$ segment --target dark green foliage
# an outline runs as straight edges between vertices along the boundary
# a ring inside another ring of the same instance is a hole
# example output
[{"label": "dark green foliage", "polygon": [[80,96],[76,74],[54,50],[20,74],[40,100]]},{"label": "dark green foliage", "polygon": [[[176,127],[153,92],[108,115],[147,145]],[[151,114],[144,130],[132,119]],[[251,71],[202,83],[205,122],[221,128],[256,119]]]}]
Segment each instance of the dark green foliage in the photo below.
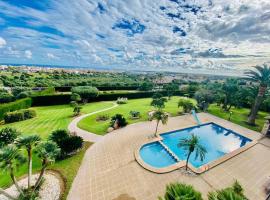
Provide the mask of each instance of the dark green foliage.
[{"label": "dark green foliage", "polygon": [[0,94],[0,103],[7,103],[11,102],[15,100],[14,96],[8,93],[3,92],[1,93]]},{"label": "dark green foliage", "polygon": [[171,83],[169,84],[168,84],[163,87],[164,89],[167,93],[168,98],[170,99],[174,94],[178,89],[179,91],[179,86],[177,84]]},{"label": "dark green foliage", "polygon": [[9,127],[7,127],[0,130],[0,148],[1,148],[6,145],[11,144],[15,141],[15,140],[21,133],[16,130],[16,129]]},{"label": "dark green foliage", "polygon": [[140,112],[138,111],[130,111],[130,114],[131,118],[140,118]]},{"label": "dark green foliage", "polygon": [[200,110],[205,111],[208,109],[209,104],[213,103],[214,99],[213,95],[211,91],[206,89],[202,89],[198,90],[194,95],[194,98],[197,100],[198,106]]},{"label": "dark green foliage", "polygon": [[110,118],[109,115],[104,114],[102,115],[98,115],[96,119],[96,121],[106,121]]},{"label": "dark green foliage", "polygon": [[12,94],[17,97],[21,92],[28,92],[32,90],[30,88],[22,87],[13,87],[12,90]]},{"label": "dark green foliage", "polygon": [[65,155],[67,155],[76,151],[79,149],[81,149],[83,145],[83,139],[81,137],[77,136],[71,136],[67,138],[66,138],[61,142],[60,146],[61,150],[64,154]]},{"label": "dark green foliage", "polygon": [[143,82],[139,87],[138,89],[141,91],[148,91],[152,90],[154,85],[153,84],[152,82]]},{"label": "dark green foliage", "polygon": [[23,92],[19,93],[16,97],[17,99],[21,99],[26,98],[31,96],[31,92]]},{"label": "dark green foliage", "polygon": [[167,99],[163,97],[161,93],[157,93],[155,94],[154,94],[152,98],[153,98],[151,102],[151,106],[156,107],[154,108],[163,109],[165,106],[165,102],[167,102]]},{"label": "dark green foliage", "polygon": [[10,112],[4,114],[4,119],[5,123],[9,123],[21,121],[29,119],[36,117],[36,113],[35,110],[29,109],[25,109],[27,110],[22,110]]},{"label": "dark green foliage", "polygon": [[23,110],[24,114],[24,119],[30,119],[36,117],[36,111],[32,109],[26,109],[28,110]]},{"label": "dark green foliage", "polygon": [[78,105],[75,105],[74,109],[73,110],[73,116],[77,116],[80,115],[80,114],[82,107]]},{"label": "dark green foliage", "polygon": [[172,183],[166,186],[166,192],[164,196],[164,198],[159,197],[159,200],[203,200],[202,197],[201,193],[195,190],[192,185],[187,185],[183,183]]},{"label": "dark green foliage", "polygon": [[51,140],[56,143],[61,150],[61,153],[58,158],[61,159],[65,158],[69,154],[74,152],[81,148],[82,148],[83,143],[83,139],[81,137],[77,136],[72,136],[65,130],[60,130],[62,129],[52,132],[49,138]]},{"label": "dark green foliage", "polygon": [[1,104],[0,107],[0,119],[1,121],[4,117],[4,114],[8,112],[12,112],[13,111],[27,108],[31,107],[32,102],[31,98],[24,98],[26,99],[21,99],[14,102],[7,103],[5,104]]},{"label": "dark green foliage", "polygon": [[124,115],[118,114],[114,115],[111,119],[110,126],[113,127],[114,127],[115,123],[118,127],[123,127],[127,125],[127,121],[126,120],[123,116]]},{"label": "dark green foliage", "polygon": [[247,199],[244,195],[244,191],[242,187],[237,180],[236,180],[232,186],[233,187],[229,187],[224,189],[218,190],[214,192],[209,192],[208,195],[208,200],[247,200]]},{"label": "dark green foliage", "polygon": [[178,103],[178,107],[183,107],[184,112],[186,113],[190,112],[194,107],[195,109],[195,107],[191,100],[187,99],[185,99],[181,98]]},{"label": "dark green foliage", "polygon": [[[153,96],[156,92],[151,91],[149,92],[130,92],[116,93],[112,93],[100,94],[96,97],[94,98],[88,99],[88,102],[109,101],[115,101],[120,96],[124,98],[133,99],[144,98],[148,98]],[[33,105],[34,106],[42,106],[55,105],[68,104],[70,103],[71,95],[69,94],[63,94],[59,95],[52,95],[38,96],[32,97]],[[184,95],[182,91],[178,91],[174,93],[179,96]],[[160,91],[159,93],[163,94],[161,95],[166,95],[166,91]]]},{"label": "dark green foliage", "polygon": [[71,98],[71,100],[77,102],[81,101],[81,99],[80,95],[76,93],[72,93]]},{"label": "dark green foliage", "polygon": [[76,86],[78,87],[73,87],[71,90],[72,93],[76,93],[76,94],[80,95],[80,97],[85,101],[89,101],[87,100],[92,99],[98,96],[99,91],[98,90],[96,87],[86,86]]}]

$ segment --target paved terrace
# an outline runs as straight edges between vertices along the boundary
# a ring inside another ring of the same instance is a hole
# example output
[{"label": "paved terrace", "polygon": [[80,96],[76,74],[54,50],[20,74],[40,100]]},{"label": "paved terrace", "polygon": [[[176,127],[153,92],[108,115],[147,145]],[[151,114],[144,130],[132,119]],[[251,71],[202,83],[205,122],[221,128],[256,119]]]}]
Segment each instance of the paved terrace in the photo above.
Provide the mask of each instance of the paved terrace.
[{"label": "paved terrace", "polygon": [[[144,143],[149,142],[148,136],[153,135],[156,122],[143,122],[130,125],[108,134],[90,148],[86,153],[81,166],[75,179],[68,197],[69,200],[118,200],[120,195],[134,197],[129,199],[144,200],[157,200],[158,196],[164,194],[166,184],[176,181],[183,182],[191,184],[206,197],[208,192],[214,189],[220,189],[231,185],[236,178],[245,189],[245,193],[249,199],[255,200],[261,200],[265,199],[263,185],[267,180],[270,175],[270,139],[265,138],[253,147],[231,159],[198,176],[190,176],[186,175],[179,170],[164,174],[156,174],[144,169],[135,161],[134,154],[135,149]],[[222,119],[213,116],[205,113],[199,113],[199,117],[203,123],[212,121],[233,130],[254,140],[258,140],[261,136],[260,134]],[[189,115],[170,118],[166,126],[160,126],[159,132],[169,131],[191,126],[196,125],[194,119]],[[127,200],[126,198],[120,198]]]}]

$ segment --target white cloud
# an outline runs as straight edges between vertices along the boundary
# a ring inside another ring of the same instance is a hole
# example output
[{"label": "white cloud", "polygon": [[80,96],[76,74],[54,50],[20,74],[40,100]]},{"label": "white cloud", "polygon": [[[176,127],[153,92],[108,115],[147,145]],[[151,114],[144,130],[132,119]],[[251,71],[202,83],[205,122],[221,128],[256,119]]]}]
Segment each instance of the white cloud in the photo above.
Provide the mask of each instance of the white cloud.
[{"label": "white cloud", "polygon": [[7,45],[5,44],[7,44],[5,39],[1,37],[0,38],[0,48],[4,48],[3,47]]},{"label": "white cloud", "polygon": [[28,59],[31,59],[32,57],[32,52],[29,50],[25,50],[24,55],[25,53],[25,57]]},{"label": "white cloud", "polygon": [[50,53],[47,53],[47,57],[50,59],[56,59],[57,58],[54,54]]},{"label": "white cloud", "polygon": [[[4,37],[17,55],[22,55],[16,57],[10,52],[7,56],[11,59],[18,61],[24,57],[35,59],[36,62],[47,61],[61,57],[58,61],[70,66],[74,63],[85,67],[97,65],[136,69],[184,71],[195,71],[199,69],[208,72],[213,70],[239,73],[253,64],[270,61],[270,2],[266,0],[257,0],[255,5],[254,0],[214,0],[188,0],[175,2],[168,0],[153,1],[149,0],[129,0],[123,1],[115,0],[107,1],[101,0],[100,3],[103,8],[98,7],[98,3],[93,0],[61,1],[56,0],[50,3],[50,9],[38,10],[24,6],[13,6],[4,2],[0,2],[1,15],[17,18],[24,20],[24,28],[14,25],[0,30],[0,35]],[[32,52],[24,49],[31,49],[35,46],[35,56],[32,58]],[[0,47],[6,48],[7,44],[2,45],[0,36]],[[211,49],[221,49],[213,53]],[[146,28],[140,32],[141,25]],[[118,28],[112,28],[118,23]],[[1,24],[6,24],[2,20]]]}]

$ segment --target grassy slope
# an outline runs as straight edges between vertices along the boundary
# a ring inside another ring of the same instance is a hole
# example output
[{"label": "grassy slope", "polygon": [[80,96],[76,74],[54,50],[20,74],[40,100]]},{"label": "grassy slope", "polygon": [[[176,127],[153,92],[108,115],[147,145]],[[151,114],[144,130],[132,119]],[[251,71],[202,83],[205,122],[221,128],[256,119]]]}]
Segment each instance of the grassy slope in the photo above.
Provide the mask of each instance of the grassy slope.
[{"label": "grassy slope", "polygon": [[[232,113],[231,120],[232,122],[248,128],[257,131],[261,131],[265,121],[264,116],[265,118],[268,114],[265,112],[259,112],[258,117],[256,121],[257,126],[251,126],[246,123],[248,114],[250,110],[245,108],[233,108],[231,109]],[[224,112],[220,107],[215,104],[211,104],[208,110],[209,114],[210,113],[224,119],[228,120],[229,116],[229,112]]]},{"label": "grassy slope", "polygon": [[[68,105],[60,105],[58,106],[35,107],[32,109],[35,109],[37,113],[37,117],[27,120],[19,122],[9,124],[5,125],[0,125],[0,129],[7,126],[13,127],[17,129],[23,133],[24,134],[38,134],[43,138],[47,138],[48,135],[53,131],[57,129],[66,129],[68,125],[71,121],[72,120],[73,108]],[[90,103],[83,106],[82,113],[87,113],[95,111],[112,106],[113,104],[110,102],[99,102],[97,103]]]},{"label": "grassy slope", "polygon": [[[14,127],[21,131],[24,134],[32,134],[37,133],[43,138],[47,138],[50,133],[54,130],[59,129],[66,129],[69,123],[72,119],[71,114],[72,116],[72,108],[68,105],[62,105],[60,106],[54,106],[38,107],[34,108],[37,112],[37,117],[33,119],[28,120],[11,124],[8,126]],[[77,166],[79,162],[82,158],[84,153],[83,152],[76,155],[71,158],[69,158],[70,162],[65,160],[64,161],[56,162],[54,166],[59,166],[65,170],[61,171],[64,175],[69,174],[68,170],[76,172]],[[95,111],[112,106],[113,104],[110,102],[100,102],[94,103],[87,104],[83,106],[82,112],[87,113]],[[9,186],[11,182],[9,176],[4,172],[0,170],[0,187],[4,187]],[[26,163],[25,165],[20,166],[16,172],[17,178],[25,174],[27,170]],[[34,154],[33,159],[33,171],[40,169],[40,161]],[[6,126],[1,124],[0,129]],[[69,163],[66,167],[65,164],[68,162]],[[73,181],[68,177],[69,181]],[[75,162],[72,165],[72,160]]]},{"label": "grassy slope", "polygon": [[[102,114],[106,114],[110,116],[110,117],[117,113],[122,114],[123,114],[128,121],[129,124],[134,123],[141,121],[146,121],[148,118],[148,112],[154,109],[154,108],[150,106],[151,98],[146,98],[144,99],[140,99],[128,100],[128,104],[119,105],[118,107],[108,111],[94,115],[85,118],[79,122],[78,126],[83,129],[100,135],[104,135],[106,133],[107,129],[109,126],[110,120],[108,120],[104,122],[97,122],[96,119],[97,116]],[[177,107],[179,98],[181,97],[172,97],[166,104],[165,111],[171,113],[174,117],[181,109]],[[130,117],[129,113],[131,110],[136,111],[140,111],[141,115],[141,118],[136,120],[132,120],[128,117]]]}]

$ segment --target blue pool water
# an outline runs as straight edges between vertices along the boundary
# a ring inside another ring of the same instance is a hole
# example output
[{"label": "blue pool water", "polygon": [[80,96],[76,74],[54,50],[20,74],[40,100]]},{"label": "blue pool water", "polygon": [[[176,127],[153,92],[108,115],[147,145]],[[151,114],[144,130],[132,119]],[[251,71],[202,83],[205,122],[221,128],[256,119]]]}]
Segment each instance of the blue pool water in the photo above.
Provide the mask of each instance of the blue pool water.
[{"label": "blue pool water", "polygon": [[[215,160],[245,145],[252,141],[247,138],[232,131],[222,127],[214,123],[209,123],[176,131],[166,133],[159,135],[163,138],[162,142],[181,160],[186,160],[186,152],[181,146],[180,149],[177,145],[181,139],[186,138],[190,138],[191,134],[199,136],[200,140],[200,144],[204,146],[207,151],[205,159],[202,162],[199,158],[195,161],[195,152],[192,153],[189,162],[195,167],[199,167],[205,164]],[[176,163],[175,159],[157,142],[155,142],[143,146],[140,150],[140,155],[143,160],[148,164],[154,167],[159,168],[165,167]]]}]

